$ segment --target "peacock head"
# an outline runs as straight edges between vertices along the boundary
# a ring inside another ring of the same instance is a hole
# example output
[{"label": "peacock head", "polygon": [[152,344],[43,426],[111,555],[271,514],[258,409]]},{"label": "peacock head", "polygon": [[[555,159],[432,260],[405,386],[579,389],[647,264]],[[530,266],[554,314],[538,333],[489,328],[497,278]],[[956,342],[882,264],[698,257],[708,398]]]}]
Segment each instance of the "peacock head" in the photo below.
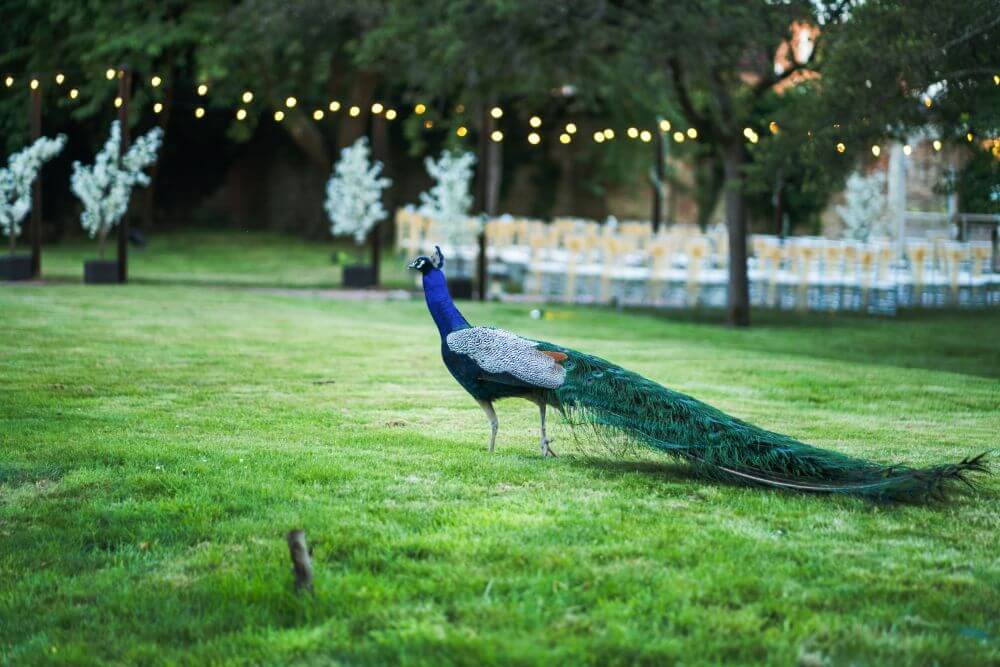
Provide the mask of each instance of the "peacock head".
[{"label": "peacock head", "polygon": [[408,264],[408,268],[420,271],[424,276],[435,269],[441,269],[444,265],[444,258],[438,246],[435,246],[435,252],[432,259],[426,256],[418,257]]}]

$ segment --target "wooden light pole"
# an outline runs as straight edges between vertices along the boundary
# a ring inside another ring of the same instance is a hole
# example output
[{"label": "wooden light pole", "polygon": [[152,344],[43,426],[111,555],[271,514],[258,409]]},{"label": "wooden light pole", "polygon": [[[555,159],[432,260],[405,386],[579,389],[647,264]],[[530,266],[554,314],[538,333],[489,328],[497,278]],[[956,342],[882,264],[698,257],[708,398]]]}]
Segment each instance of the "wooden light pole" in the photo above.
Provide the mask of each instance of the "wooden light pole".
[{"label": "wooden light pole", "polygon": [[[383,111],[382,113],[373,113],[371,118],[372,152],[374,159],[383,163],[383,175],[387,175],[388,168],[387,159],[387,129]],[[373,285],[377,287],[380,281],[381,229],[381,221],[374,224],[370,233],[372,272]],[[383,193],[383,199],[387,196]]]},{"label": "wooden light pole", "polygon": [[[40,278],[42,210],[42,175],[40,170],[32,185],[32,204],[30,225],[31,255],[31,274],[33,278]],[[30,101],[29,120],[32,143],[41,136],[41,80],[33,76],[30,87]]]},{"label": "wooden light pole", "polygon": [[[118,72],[118,97],[121,102],[118,109],[118,117],[121,133],[121,138],[119,154],[119,162],[128,150],[130,142],[130,136],[128,120],[128,111],[131,88],[131,70],[126,66],[121,66]],[[127,283],[128,275],[127,269],[129,228],[127,211],[119,224],[118,233],[117,260],[118,264],[118,283]]]}]

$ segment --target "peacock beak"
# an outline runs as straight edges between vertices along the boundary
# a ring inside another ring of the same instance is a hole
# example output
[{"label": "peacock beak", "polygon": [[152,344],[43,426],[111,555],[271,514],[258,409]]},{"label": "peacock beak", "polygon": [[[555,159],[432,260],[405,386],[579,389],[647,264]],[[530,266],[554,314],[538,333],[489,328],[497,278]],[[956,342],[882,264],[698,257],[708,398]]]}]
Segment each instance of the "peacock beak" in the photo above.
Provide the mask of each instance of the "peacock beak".
[{"label": "peacock beak", "polygon": [[418,269],[418,266],[419,258],[410,262],[407,266],[408,269],[412,269],[414,270]]}]

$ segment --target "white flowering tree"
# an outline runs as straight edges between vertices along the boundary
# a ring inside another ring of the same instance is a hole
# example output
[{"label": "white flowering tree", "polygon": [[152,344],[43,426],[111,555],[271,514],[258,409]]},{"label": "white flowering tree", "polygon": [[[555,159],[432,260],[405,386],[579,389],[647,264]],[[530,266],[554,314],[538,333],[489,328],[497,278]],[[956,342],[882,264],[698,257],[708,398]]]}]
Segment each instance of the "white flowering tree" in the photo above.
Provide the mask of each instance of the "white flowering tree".
[{"label": "white flowering tree", "polygon": [[468,237],[469,228],[467,220],[473,201],[471,186],[476,158],[472,152],[452,152],[444,150],[436,161],[430,157],[425,158],[425,166],[429,175],[434,179],[435,183],[428,191],[420,194],[420,213],[435,219],[446,234],[442,241],[454,247],[472,241]]},{"label": "white flowering tree", "polygon": [[17,238],[21,231],[21,223],[31,208],[31,187],[43,165],[62,151],[66,142],[65,134],[54,138],[40,137],[33,144],[10,156],[7,167],[0,169],[0,230],[9,237],[9,246],[12,255],[15,251]]},{"label": "white flowering tree", "polygon": [[332,235],[352,235],[358,244],[362,243],[375,224],[387,217],[387,212],[382,203],[382,191],[391,184],[391,180],[380,176],[383,166],[381,162],[371,160],[367,138],[361,137],[354,144],[341,151],[341,156],[327,185],[325,209],[331,222]]},{"label": "white flowering tree", "polygon": [[867,175],[856,171],[848,178],[845,191],[845,204],[835,208],[844,225],[843,237],[859,241],[865,241],[874,236],[891,236],[890,225],[886,215],[887,199],[885,193],[886,178],[883,172],[873,172]]},{"label": "white flowering tree", "polygon": [[85,206],[81,218],[81,224],[91,237],[99,238],[99,256],[103,259],[107,234],[118,224],[127,211],[132,189],[135,185],[147,186],[151,179],[142,170],[155,163],[162,138],[162,128],[155,128],[136,139],[123,157],[119,160],[121,129],[118,121],[114,121],[111,126],[109,138],[96,157],[93,165],[86,166],[74,161],[71,179],[71,189]]}]

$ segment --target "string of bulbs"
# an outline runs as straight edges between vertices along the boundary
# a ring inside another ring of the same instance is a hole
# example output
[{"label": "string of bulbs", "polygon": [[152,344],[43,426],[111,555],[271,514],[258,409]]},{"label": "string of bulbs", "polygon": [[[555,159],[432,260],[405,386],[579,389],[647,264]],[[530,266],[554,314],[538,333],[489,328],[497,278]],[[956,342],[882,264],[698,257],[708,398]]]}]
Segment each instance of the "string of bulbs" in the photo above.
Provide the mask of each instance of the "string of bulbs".
[{"label": "string of bulbs", "polygon": [[[656,130],[669,137],[677,144],[697,140],[699,134],[697,128],[675,129],[669,120],[661,119],[653,130],[631,126],[624,132],[628,139],[648,143],[652,141]],[[245,89],[240,96],[241,105],[236,108],[235,119],[241,123],[249,117],[247,106],[253,103],[255,96],[252,90]],[[338,100],[332,100],[324,107],[316,107],[310,115],[315,122],[321,122],[328,113],[340,112],[345,106]],[[528,144],[535,146],[541,143],[542,137],[539,131],[543,123],[540,116],[532,115],[528,122],[531,129],[527,135]],[[284,108],[275,109],[271,115],[275,123],[283,122],[287,111],[296,108],[299,102],[297,97],[290,95],[284,99]],[[396,120],[400,115],[396,109],[377,101],[370,105],[370,112],[374,115],[384,114],[386,121]],[[564,145],[571,144],[578,132],[577,124],[569,120],[558,135],[559,142]],[[612,127],[593,131],[592,140],[598,144],[614,140],[617,135]],[[753,127],[745,127],[743,135],[750,144],[757,144],[761,137]],[[123,70],[109,67],[103,74],[110,82],[123,75]],[[209,84],[201,81],[195,89],[198,97],[208,97]],[[149,85],[156,90],[165,82],[160,75],[155,74],[149,77]],[[359,117],[363,111],[359,105],[348,105],[346,113],[353,118]],[[500,143],[506,138],[502,130],[496,129],[490,133],[490,141]],[[41,82],[36,74],[28,79],[28,88],[33,91],[40,89]],[[416,103],[413,108],[413,115],[422,116],[428,111],[425,103]],[[490,109],[490,116],[497,121],[503,117],[504,111],[499,105]],[[56,85],[62,87],[66,82],[66,75],[61,70],[53,75]],[[205,106],[197,105],[193,112],[196,119],[202,119],[208,114]],[[71,87],[65,95],[74,102],[80,98],[79,88]],[[454,129],[457,137],[463,138],[469,134],[469,128],[463,124]],[[2,80],[7,89],[13,88],[16,78],[8,73]],[[833,148],[839,155],[847,152],[847,145],[839,140]],[[154,114],[161,114],[165,104],[156,100],[151,107]],[[773,136],[780,132],[777,122],[772,120],[767,127]],[[874,143],[870,149],[873,156],[879,158],[882,148]],[[425,130],[433,129],[434,121],[428,117],[422,124]],[[931,143],[935,151],[942,151],[943,144],[938,138]],[[933,100],[925,95],[922,100],[927,109],[933,105]],[[117,95],[114,99],[114,108],[120,108],[124,101]],[[912,152],[912,146],[906,144],[902,149],[908,157]],[[993,74],[993,84],[1000,86],[1000,74]],[[969,131],[965,137],[970,144],[976,137]],[[464,113],[464,105],[458,104],[455,112]],[[994,144],[1000,144],[1000,140],[994,140]]]}]

